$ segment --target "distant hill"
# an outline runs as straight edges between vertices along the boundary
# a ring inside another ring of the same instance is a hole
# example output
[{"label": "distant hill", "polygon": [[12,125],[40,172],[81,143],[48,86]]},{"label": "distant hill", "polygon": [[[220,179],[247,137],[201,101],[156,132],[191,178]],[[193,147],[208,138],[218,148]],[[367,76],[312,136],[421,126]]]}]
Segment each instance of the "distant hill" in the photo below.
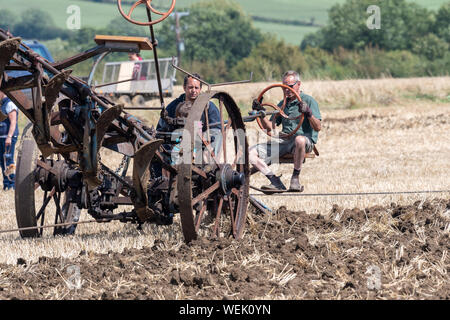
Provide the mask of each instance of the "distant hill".
[{"label": "distant hill", "polygon": [[[288,42],[294,44],[299,44],[305,34],[318,30],[319,26],[327,23],[327,10],[336,3],[344,3],[345,0],[263,0],[234,0],[240,4],[245,12],[254,17],[254,25],[265,32],[274,33]],[[18,14],[29,8],[38,8],[51,14],[58,27],[65,28],[68,16],[67,9],[70,5],[78,5],[81,10],[81,20],[82,26],[99,27],[104,27],[114,18],[120,16],[115,3],[102,3],[91,0],[0,0],[0,8],[7,8]],[[450,0],[409,0],[429,9],[435,10]],[[177,0],[175,8],[184,8],[201,0]],[[170,0],[154,0],[153,3],[165,6],[170,4]],[[138,10],[137,18],[145,19],[145,10]],[[280,21],[289,21],[291,24],[280,23]],[[306,23],[313,25],[298,25]],[[270,19],[275,21],[267,21]]]}]

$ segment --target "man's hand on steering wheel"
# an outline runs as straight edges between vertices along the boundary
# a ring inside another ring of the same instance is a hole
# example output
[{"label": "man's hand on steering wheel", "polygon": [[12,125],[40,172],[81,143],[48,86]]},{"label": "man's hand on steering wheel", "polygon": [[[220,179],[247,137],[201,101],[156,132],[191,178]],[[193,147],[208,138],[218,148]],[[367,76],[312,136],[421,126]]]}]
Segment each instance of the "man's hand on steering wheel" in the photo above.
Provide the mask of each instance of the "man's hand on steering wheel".
[{"label": "man's hand on steering wheel", "polygon": [[260,102],[258,99],[254,99],[252,103],[252,110],[259,111],[265,111],[265,108],[261,105],[262,101],[262,98]]},{"label": "man's hand on steering wheel", "polygon": [[299,111],[304,114],[306,118],[310,118],[312,115],[312,111],[310,107],[308,106],[306,102],[302,101],[300,101],[299,104]]},{"label": "man's hand on steering wheel", "polygon": [[263,119],[266,115],[266,109],[261,105],[262,101],[262,98],[260,102],[258,99],[254,99],[252,103],[252,109],[253,111],[258,113],[259,114],[259,118]]}]

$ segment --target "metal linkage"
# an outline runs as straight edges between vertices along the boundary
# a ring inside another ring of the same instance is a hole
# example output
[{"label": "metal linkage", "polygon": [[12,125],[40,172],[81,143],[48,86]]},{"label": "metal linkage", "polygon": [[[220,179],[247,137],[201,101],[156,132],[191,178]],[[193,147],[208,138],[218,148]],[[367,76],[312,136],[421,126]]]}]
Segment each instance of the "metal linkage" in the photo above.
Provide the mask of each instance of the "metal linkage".
[{"label": "metal linkage", "polygon": [[189,76],[199,81],[203,84],[207,86],[208,88],[207,92],[210,92],[212,87],[216,87],[220,86],[231,85],[249,83],[252,81],[253,77],[253,72],[250,73],[250,79],[248,80],[235,81],[231,82],[226,82],[214,84],[211,84],[195,76],[191,73],[185,70],[180,67],[175,65],[175,57],[172,57],[172,67]]},{"label": "metal linkage", "polygon": [[[249,194],[250,203],[258,210],[265,214],[273,212],[267,205],[260,201],[254,197],[261,196],[272,196],[295,197],[306,197],[321,196],[325,197],[340,196],[358,196],[381,195],[404,194],[417,194],[440,193],[450,193],[450,190],[431,190],[429,191],[411,191],[389,192],[375,192],[343,193],[316,193],[318,194],[308,193],[310,194],[295,192],[284,192],[265,194],[264,193],[258,194]],[[260,189],[252,186],[249,188],[260,191]]]},{"label": "metal linkage", "polygon": [[[96,222],[100,222],[102,221],[96,220],[86,220],[88,221],[84,221],[72,222],[55,224],[49,225],[45,225],[32,227],[28,227],[12,229],[4,230],[0,230],[0,234],[3,233],[18,232],[31,230],[35,230],[47,228],[51,228],[74,225],[91,223]],[[108,222],[106,220],[102,222]]]},{"label": "metal linkage", "polygon": [[56,224],[28,227],[18,228],[14,229],[0,230],[0,234],[3,233],[19,232],[23,231],[34,230],[59,227],[77,225],[81,224],[98,223],[107,223],[113,221],[118,221],[116,220],[123,222],[133,221],[137,222],[132,216],[125,214],[119,214],[119,215],[109,218],[102,218],[93,220],[89,220],[73,222],[60,223]]}]

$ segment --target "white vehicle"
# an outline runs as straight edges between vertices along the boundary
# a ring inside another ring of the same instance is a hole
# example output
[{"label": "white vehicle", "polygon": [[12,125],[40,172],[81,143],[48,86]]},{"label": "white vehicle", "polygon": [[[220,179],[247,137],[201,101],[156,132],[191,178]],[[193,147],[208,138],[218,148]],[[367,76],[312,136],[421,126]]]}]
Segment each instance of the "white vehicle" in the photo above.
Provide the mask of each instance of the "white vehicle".
[{"label": "white vehicle", "polygon": [[[108,83],[124,81],[120,83],[99,87],[96,91],[102,94],[108,94],[126,104],[143,105],[145,101],[158,96],[158,87],[155,64],[154,60],[149,60],[114,62],[106,62],[103,71],[102,83]],[[173,92],[173,85],[175,81],[176,69],[172,67],[172,58],[159,59],[159,65],[161,77],[162,92],[164,96],[172,97]],[[178,60],[175,57],[175,66]],[[133,73],[136,69],[137,71],[133,77]],[[135,79],[131,81],[125,81],[133,78]]]}]

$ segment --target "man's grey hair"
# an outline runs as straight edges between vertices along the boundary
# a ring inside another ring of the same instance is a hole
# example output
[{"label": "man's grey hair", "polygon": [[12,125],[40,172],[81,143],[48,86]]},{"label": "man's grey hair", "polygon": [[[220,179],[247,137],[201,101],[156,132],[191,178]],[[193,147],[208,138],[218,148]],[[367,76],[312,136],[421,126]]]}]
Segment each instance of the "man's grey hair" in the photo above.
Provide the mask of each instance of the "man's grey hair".
[{"label": "man's grey hair", "polygon": [[294,78],[296,81],[300,81],[300,76],[298,72],[291,70],[287,71],[282,75],[282,79],[283,81],[286,77],[290,76],[294,76]]}]

